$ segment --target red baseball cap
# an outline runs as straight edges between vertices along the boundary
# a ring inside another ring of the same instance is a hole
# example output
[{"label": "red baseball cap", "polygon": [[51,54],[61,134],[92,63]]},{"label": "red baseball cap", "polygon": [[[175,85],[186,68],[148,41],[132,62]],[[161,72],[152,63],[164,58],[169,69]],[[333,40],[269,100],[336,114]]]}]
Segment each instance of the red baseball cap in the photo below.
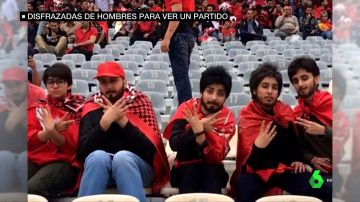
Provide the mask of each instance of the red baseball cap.
[{"label": "red baseball cap", "polygon": [[18,67],[12,67],[8,68],[3,71],[2,80],[1,80],[2,82],[7,81],[26,81],[27,79],[27,73],[24,68]]},{"label": "red baseball cap", "polygon": [[125,73],[123,69],[120,64],[119,64],[115,62],[109,61],[110,62],[105,62],[98,65],[97,72],[97,74],[95,78],[96,79],[100,77],[119,77],[119,76],[125,79]]}]

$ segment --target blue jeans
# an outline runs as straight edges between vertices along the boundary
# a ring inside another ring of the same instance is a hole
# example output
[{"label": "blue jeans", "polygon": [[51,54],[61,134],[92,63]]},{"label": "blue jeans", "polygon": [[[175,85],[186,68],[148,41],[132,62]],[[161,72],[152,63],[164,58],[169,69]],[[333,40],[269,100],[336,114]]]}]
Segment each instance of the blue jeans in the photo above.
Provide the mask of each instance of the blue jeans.
[{"label": "blue jeans", "polygon": [[330,31],[324,31],[326,32],[322,32],[321,35],[324,39],[327,39],[332,40],[332,32]]},{"label": "blue jeans", "polygon": [[12,192],[17,181],[17,158],[16,154],[8,151],[0,151],[0,192]]},{"label": "blue jeans", "polygon": [[175,33],[171,39],[169,47],[169,56],[171,64],[172,72],[174,79],[174,81],[178,95],[178,99],[179,105],[183,102],[188,100],[192,98],[192,93],[190,81],[188,74],[189,70],[190,61],[192,50],[195,44],[195,37],[190,33]]},{"label": "blue jeans", "polygon": [[108,186],[115,184],[119,193],[133,196],[137,198],[142,202],[147,202],[143,187],[149,187],[154,179],[154,173],[151,165],[150,165],[134,153],[127,151],[120,151],[113,155],[101,150],[97,150],[93,152],[86,158],[84,166],[84,172],[80,184],[79,197],[90,195],[103,194]]}]

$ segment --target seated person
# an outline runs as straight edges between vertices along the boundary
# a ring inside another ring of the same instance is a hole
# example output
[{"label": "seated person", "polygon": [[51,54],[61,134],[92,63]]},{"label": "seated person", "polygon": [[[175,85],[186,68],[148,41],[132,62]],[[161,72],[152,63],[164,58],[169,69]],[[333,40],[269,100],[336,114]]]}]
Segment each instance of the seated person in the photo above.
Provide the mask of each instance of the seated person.
[{"label": "seated person", "polygon": [[115,34],[112,40],[116,40],[117,37],[122,36],[130,36],[133,32],[133,26],[134,22],[132,21],[117,21],[115,24]]},{"label": "seated person", "polygon": [[233,41],[237,40],[235,38],[236,31],[234,27],[233,26],[233,21],[225,21],[225,22],[222,28],[221,29],[221,33],[222,37],[220,37],[223,43],[224,42]]},{"label": "seated person", "polygon": [[93,27],[95,27],[97,31],[96,45],[97,44],[99,44],[101,48],[105,48],[106,45],[108,45],[108,26],[107,21],[95,21],[97,22],[93,22]]},{"label": "seated person", "polygon": [[263,30],[259,23],[254,19],[254,12],[252,9],[248,9],[247,12],[247,19],[236,26],[236,33],[237,37],[241,39],[242,43],[246,44],[248,41],[257,40],[266,40],[266,38],[267,37],[263,36]]},{"label": "seated person", "polygon": [[274,36],[277,36],[281,38],[281,39],[285,39],[287,37],[298,33],[299,31],[299,24],[298,20],[296,16],[292,15],[291,7],[290,6],[286,6],[283,8],[283,12],[281,16],[277,17],[275,24],[275,28],[278,29]]},{"label": "seated person", "polygon": [[134,30],[132,35],[130,39],[130,45],[134,44],[134,42],[140,40],[145,41],[149,41],[152,43],[153,47],[155,46],[158,40],[158,38],[155,32],[155,29],[157,25],[157,21],[138,21],[134,23]]},{"label": "seated person", "polygon": [[300,27],[300,31],[302,32],[302,36],[304,40],[308,37],[306,36],[314,36],[318,35],[317,25],[317,21],[314,17],[312,13],[313,13],[313,11],[311,7],[307,7],[305,11],[305,15],[299,19]]},{"label": "seated person", "polygon": [[80,181],[81,165],[76,159],[78,140],[78,129],[81,116],[81,109],[85,101],[84,97],[71,94],[72,76],[70,68],[60,62],[46,69],[43,76],[43,80],[48,92],[48,97],[32,105],[28,109],[28,193],[33,194],[41,195],[48,198],[55,197],[64,194],[73,194],[78,187]]},{"label": "seated person", "polygon": [[94,45],[96,40],[97,35],[97,31],[94,27],[90,26],[90,22],[88,21],[81,21],[81,27],[80,27],[76,30],[75,35],[76,39],[74,45],[73,43],[73,48],[72,53],[80,53],[85,55],[87,61],[91,60],[91,58],[93,54]]},{"label": "seated person", "polygon": [[61,31],[59,22],[49,22],[45,28],[39,26],[39,29],[44,29],[42,34],[41,35],[37,35],[35,39],[35,42],[39,49],[40,54],[41,53],[53,53],[57,56],[60,57],[66,53],[67,43],[67,35],[65,32]]},{"label": "seated person", "polygon": [[235,191],[236,195],[236,201],[243,202],[254,202],[272,187],[279,187],[285,190],[291,194],[314,196],[325,201],[331,201],[331,190],[326,189],[324,185],[321,189],[313,189],[308,182],[312,175],[310,166],[309,168],[302,162],[301,149],[296,138],[296,129],[294,124],[295,118],[294,114],[290,106],[278,100],[283,84],[281,74],[273,64],[265,63],[252,72],[249,83],[251,95],[253,100],[241,110],[239,117],[238,128],[238,147],[236,159],[236,169],[231,180],[231,184]]},{"label": "seated person", "polygon": [[329,21],[328,14],[326,11],[323,11],[321,14],[320,22],[318,24],[318,28],[322,37],[325,39],[333,40],[332,39],[332,23],[330,19]]},{"label": "seated person", "polygon": [[[200,37],[203,35],[207,34],[207,36],[214,37],[215,37],[217,41],[219,39],[218,34],[219,36],[219,22],[217,21],[200,21],[199,29],[201,30]],[[210,4],[208,5],[207,6],[207,12],[214,12],[215,10],[215,6]],[[211,30],[211,34],[210,32],[209,30]]]},{"label": "seated person", "polygon": [[68,43],[71,44],[73,44],[75,41],[75,32],[80,26],[81,28],[81,24],[80,22],[72,21],[67,21],[60,24],[60,29],[67,34]]},{"label": "seated person", "polygon": [[225,170],[222,162],[230,149],[228,144],[235,132],[234,117],[232,113],[224,104],[231,91],[231,77],[222,66],[208,68],[202,74],[200,81],[200,98],[193,98],[181,104],[175,113],[165,130],[164,137],[169,139],[170,147],[177,152],[175,163],[171,171],[171,185],[179,188],[179,193],[183,193],[204,192],[221,194],[221,188],[226,186],[228,179],[228,175]]}]

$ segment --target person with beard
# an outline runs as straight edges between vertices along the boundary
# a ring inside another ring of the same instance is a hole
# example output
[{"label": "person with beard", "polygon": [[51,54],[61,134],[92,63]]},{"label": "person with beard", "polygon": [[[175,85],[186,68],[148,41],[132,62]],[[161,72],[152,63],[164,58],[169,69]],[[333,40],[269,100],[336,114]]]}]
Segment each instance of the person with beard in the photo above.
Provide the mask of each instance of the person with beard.
[{"label": "person with beard", "polygon": [[248,9],[247,12],[247,20],[240,23],[236,26],[236,31],[237,37],[241,39],[242,43],[245,44],[249,41],[256,40],[261,40],[266,41],[266,36],[263,35],[263,28],[259,23],[258,21],[254,19],[254,10],[250,9]]},{"label": "person with beard", "polygon": [[231,77],[222,66],[208,68],[203,72],[200,81],[200,98],[193,98],[181,104],[164,131],[164,137],[169,140],[171,149],[177,152],[175,162],[171,172],[171,178],[170,182],[173,187],[179,187],[179,193],[205,192],[221,194],[221,188],[226,186],[228,180],[228,176],[222,163],[230,149],[229,142],[235,132],[234,117],[233,113],[224,105],[226,99],[230,94],[232,82]]},{"label": "person with beard", "polygon": [[84,171],[80,185],[79,196],[103,194],[108,186],[116,186],[119,193],[133,196],[137,198],[142,202],[147,202],[143,187],[152,187],[153,193],[159,193],[161,188],[167,183],[170,176],[169,167],[164,148],[158,127],[154,110],[148,97],[127,84],[124,71],[118,63],[114,62],[103,62],[98,67],[96,78],[99,82],[100,86],[100,94],[93,95],[85,105],[79,131],[79,144],[78,157],[84,164]]},{"label": "person with beard", "polygon": [[97,35],[97,29],[91,26],[89,21],[81,21],[81,27],[78,27],[75,32],[75,43],[73,44],[73,48],[72,53],[81,53],[85,55],[87,61],[91,60],[92,54],[93,56],[94,45],[96,41]]},{"label": "person with beard", "polygon": [[26,129],[27,117],[23,115],[27,105],[27,90],[28,86],[27,78],[27,74],[24,68],[18,67],[9,67],[2,72],[2,77],[1,81],[4,86],[4,95],[1,95],[0,116],[0,128],[1,132],[0,137],[0,192],[10,192],[19,191],[19,180],[22,187],[21,191],[26,191],[26,182],[24,178],[20,177],[21,175],[26,173],[26,168],[23,170],[26,165],[27,153],[23,151],[27,148],[25,139],[27,128]]},{"label": "person with beard", "polygon": [[286,37],[298,34],[299,30],[299,24],[298,20],[296,16],[292,15],[292,8],[289,6],[284,6],[281,16],[278,16],[275,22],[275,28],[278,29],[275,33],[275,36],[277,36],[284,40]]},{"label": "person with beard", "polygon": [[[298,95],[298,105],[295,107],[294,112],[296,119],[295,123],[299,126],[297,128],[299,135],[298,136],[302,146],[302,154],[304,161],[308,164],[312,165],[313,168],[321,171],[323,177],[331,179],[332,169],[332,99],[332,95],[326,91],[320,91],[318,88],[320,80],[320,71],[314,59],[305,57],[300,57],[291,62],[288,68],[288,76]],[[326,179],[324,186],[331,190],[331,183],[326,183]]]},{"label": "person with beard", "polygon": [[41,195],[50,198],[65,194],[72,194],[77,190],[80,181],[81,165],[76,157],[78,142],[78,130],[82,107],[85,101],[84,96],[75,95],[71,94],[72,76],[70,68],[64,64],[60,63],[56,63],[45,70],[42,78],[48,93],[47,98],[35,103],[28,108],[28,130],[27,134],[28,140],[28,193]]},{"label": "person with beard", "polygon": [[236,196],[236,201],[241,202],[251,202],[255,201],[267,192],[271,191],[275,186],[285,190],[291,194],[314,196],[325,200],[331,198],[331,191],[327,192],[323,188],[319,189],[313,189],[308,182],[312,175],[311,168],[306,166],[301,160],[301,153],[296,138],[295,117],[290,106],[278,100],[282,87],[283,83],[281,74],[276,67],[269,63],[264,63],[251,73],[249,84],[253,101],[242,109],[239,116],[238,129],[238,147],[236,159],[236,169],[233,174],[231,181],[231,186]]}]

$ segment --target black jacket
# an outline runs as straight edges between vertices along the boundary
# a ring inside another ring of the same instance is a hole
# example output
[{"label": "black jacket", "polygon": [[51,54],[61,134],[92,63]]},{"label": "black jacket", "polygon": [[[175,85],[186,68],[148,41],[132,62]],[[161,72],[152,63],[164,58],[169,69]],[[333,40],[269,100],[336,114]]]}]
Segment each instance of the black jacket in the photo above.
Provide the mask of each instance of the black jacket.
[{"label": "black jacket", "polygon": [[[236,37],[239,37],[240,35],[240,33],[249,33],[248,28],[248,21],[246,20],[240,23],[236,26]],[[263,30],[259,23],[255,20],[254,19],[252,23],[254,31],[254,32],[259,35],[263,35]]]},{"label": "black jacket", "polygon": [[79,133],[79,147],[78,156],[80,160],[84,161],[89,154],[96,150],[102,150],[106,152],[114,154],[122,150],[126,150],[136,154],[151,165],[152,165],[154,155],[156,151],[155,147],[149,139],[135,126],[129,121],[123,129],[117,123],[113,123],[106,132],[101,128],[100,123],[101,118],[103,115],[103,109],[101,108],[95,110],[88,113],[82,118],[80,122]]}]

